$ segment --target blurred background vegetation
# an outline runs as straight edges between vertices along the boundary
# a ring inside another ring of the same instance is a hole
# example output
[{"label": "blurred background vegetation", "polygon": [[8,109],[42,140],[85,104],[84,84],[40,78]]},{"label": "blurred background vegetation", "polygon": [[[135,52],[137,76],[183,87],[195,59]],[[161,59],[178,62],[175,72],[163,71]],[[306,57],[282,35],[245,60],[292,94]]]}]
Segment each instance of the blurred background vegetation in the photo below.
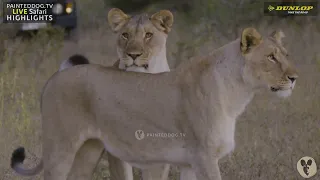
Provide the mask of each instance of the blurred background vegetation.
[{"label": "blurred background vegetation", "polygon": [[[167,9],[173,12],[175,20],[172,32],[170,32],[167,44],[167,54],[170,67],[174,69],[182,61],[186,60],[190,57],[208,52],[237,38],[243,28],[250,26],[257,28],[263,35],[267,35],[276,29],[282,29],[287,37],[284,42],[290,53],[290,58],[298,68],[300,76],[294,92],[291,98],[286,100],[280,100],[268,94],[258,95],[239,119],[236,132],[236,148],[234,152],[223,159],[219,162],[224,180],[265,180],[269,179],[280,180],[288,179],[293,180],[301,179],[296,170],[296,162],[303,156],[310,156],[320,163],[320,133],[319,128],[320,110],[320,17],[303,17],[293,16],[281,17],[267,16],[263,14],[264,2],[257,0],[121,0],[98,0],[92,1],[78,0],[79,16],[79,36],[77,41],[72,41],[64,38],[62,31],[58,29],[47,29],[41,31],[31,39],[25,39],[15,36],[16,24],[0,24],[0,180],[16,180],[20,179],[35,180],[34,178],[23,178],[18,176],[9,169],[9,160],[13,149],[21,145],[25,146],[27,150],[27,165],[31,166],[38,162],[42,152],[41,141],[41,122],[39,106],[39,98],[41,89],[46,81],[58,68],[61,61],[74,53],[81,53],[88,57],[92,62],[110,66],[117,60],[116,50],[114,45],[116,37],[111,31],[108,25],[106,16],[111,7],[117,7],[129,14],[145,13],[152,14],[161,9]],[[99,180],[109,179],[108,164],[105,157],[97,168],[94,179]],[[171,179],[178,179],[177,168],[173,167],[170,175]],[[139,179],[140,173],[135,169],[135,178]],[[319,172],[314,179],[320,179]],[[43,179],[41,174],[36,179]]]}]

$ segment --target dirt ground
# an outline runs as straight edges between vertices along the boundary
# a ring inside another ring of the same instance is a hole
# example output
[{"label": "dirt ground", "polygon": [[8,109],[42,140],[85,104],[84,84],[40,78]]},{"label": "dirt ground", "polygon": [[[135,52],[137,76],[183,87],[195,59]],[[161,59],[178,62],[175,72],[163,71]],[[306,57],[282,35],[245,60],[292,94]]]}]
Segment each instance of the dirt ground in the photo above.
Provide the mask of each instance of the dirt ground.
[{"label": "dirt ground", "polygon": [[[191,25],[186,21],[178,13],[174,13],[176,18],[173,30],[169,35],[167,52],[170,68],[174,68],[182,61],[193,55],[205,53],[213,49],[221,46],[235,39],[243,28],[249,26],[255,26],[264,36],[276,29],[282,29],[286,35],[284,42],[286,47],[289,51],[291,61],[297,66],[299,73],[299,78],[292,96],[287,99],[279,99],[269,92],[262,92],[257,95],[238,120],[236,130],[236,147],[234,151],[219,162],[223,180],[303,180],[296,169],[298,160],[304,156],[312,156],[320,167],[320,50],[320,28],[319,19],[309,19],[302,17],[293,20],[280,18],[272,21],[268,18],[249,22],[237,22],[235,26],[225,29],[218,28],[230,26],[226,24],[207,27],[208,23]],[[0,180],[28,180],[43,179],[42,175],[24,178],[18,176],[9,169],[9,162],[12,151],[22,145],[26,147],[28,156],[27,163],[31,166],[41,158],[41,119],[39,113],[39,94],[45,82],[58,68],[61,61],[74,53],[81,53],[88,57],[92,62],[109,66],[116,60],[115,37],[107,25],[106,14],[110,8],[101,5],[102,1],[96,1],[94,5],[86,1],[80,1],[81,17],[81,22],[78,41],[63,40],[42,35],[30,41],[24,41],[19,39],[11,40],[1,40],[0,48],[5,49],[1,62],[0,83]],[[109,179],[107,162],[104,158],[97,168],[94,179],[98,180]],[[177,179],[177,170],[174,166],[169,179]],[[320,179],[320,171],[311,179]]]}]

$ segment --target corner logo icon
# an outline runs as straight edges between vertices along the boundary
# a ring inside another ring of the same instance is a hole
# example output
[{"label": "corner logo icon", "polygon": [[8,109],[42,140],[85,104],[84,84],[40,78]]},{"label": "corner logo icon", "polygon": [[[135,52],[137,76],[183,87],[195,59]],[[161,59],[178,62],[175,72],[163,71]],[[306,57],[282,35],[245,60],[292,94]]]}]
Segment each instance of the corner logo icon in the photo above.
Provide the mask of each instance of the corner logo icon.
[{"label": "corner logo icon", "polygon": [[136,130],[138,131],[135,131],[135,135],[136,139],[140,140],[144,139],[145,136],[144,131],[140,130]]},{"label": "corner logo icon", "polygon": [[300,175],[304,178],[309,178],[315,175],[317,171],[317,166],[314,159],[310,157],[306,156],[304,157],[302,157],[297,163],[297,169]]},{"label": "corner logo icon", "polygon": [[269,4],[268,9],[270,11],[272,11],[276,8],[274,7],[270,5]]}]

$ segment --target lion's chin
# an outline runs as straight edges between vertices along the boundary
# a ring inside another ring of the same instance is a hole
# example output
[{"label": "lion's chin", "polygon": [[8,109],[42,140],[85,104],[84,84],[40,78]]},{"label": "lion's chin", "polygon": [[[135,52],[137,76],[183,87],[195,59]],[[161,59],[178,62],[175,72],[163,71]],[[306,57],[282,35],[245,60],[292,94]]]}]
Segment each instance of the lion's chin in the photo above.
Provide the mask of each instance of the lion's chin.
[{"label": "lion's chin", "polygon": [[275,92],[277,96],[282,98],[286,98],[290,96],[292,92],[292,89],[288,89],[286,90],[279,90]]},{"label": "lion's chin", "polygon": [[139,72],[148,73],[148,71],[143,67],[133,66],[129,66],[131,67],[126,68],[126,71],[130,71]]}]

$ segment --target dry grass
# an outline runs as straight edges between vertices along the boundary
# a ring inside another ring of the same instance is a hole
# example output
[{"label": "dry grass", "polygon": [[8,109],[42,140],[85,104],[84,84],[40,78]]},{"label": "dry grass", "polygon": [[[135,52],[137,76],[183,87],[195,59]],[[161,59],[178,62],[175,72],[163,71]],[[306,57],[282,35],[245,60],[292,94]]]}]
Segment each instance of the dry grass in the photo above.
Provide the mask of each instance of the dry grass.
[{"label": "dry grass", "polygon": [[[168,43],[168,56],[170,67],[174,67],[181,61],[194,54],[207,52],[234,39],[241,29],[246,26],[253,25],[259,29],[263,34],[268,34],[275,28],[282,28],[287,36],[285,43],[291,53],[292,61],[297,65],[300,75],[296,88],[291,98],[286,100],[280,100],[267,93],[258,95],[240,118],[237,125],[236,140],[237,145],[234,152],[220,161],[221,172],[224,180],[268,180],[301,179],[296,170],[296,162],[301,157],[307,155],[315,158],[320,166],[320,133],[319,129],[320,107],[320,56],[319,52],[320,42],[319,23],[314,22],[304,23],[302,17],[294,21],[288,20],[270,21],[270,18],[256,19],[247,23],[241,17],[237,17],[234,24],[228,21],[215,20],[221,24],[215,25],[210,25],[207,19],[197,22],[199,26],[194,25],[191,30],[185,28],[190,27],[190,22],[183,20],[183,15],[175,14],[176,20],[174,30],[170,35]],[[34,180],[36,178],[22,178],[15,175],[9,168],[9,159],[12,152],[17,146],[24,145],[28,151],[27,162],[30,166],[38,161],[41,156],[41,120],[39,116],[39,95],[46,80],[57,70],[61,60],[79,51],[95,63],[110,65],[116,60],[115,39],[108,26],[105,17],[108,9],[104,8],[103,1],[96,0],[94,4],[87,1],[79,1],[81,24],[80,29],[81,39],[76,43],[62,40],[62,35],[60,31],[51,32],[49,36],[46,32],[42,32],[30,41],[18,39],[9,40],[0,28],[0,63],[0,121],[0,180],[30,179]],[[107,162],[104,158],[98,167],[94,179],[98,180],[107,179],[109,175],[107,167]],[[155,12],[155,5],[146,10]],[[176,175],[174,170],[170,179],[174,179]],[[320,179],[319,172],[314,179]],[[211,17],[216,15],[214,10]],[[36,179],[42,179],[41,175]]]},{"label": "dry grass", "polygon": [[[62,46],[62,33],[57,31],[57,32],[50,33],[50,37],[46,31],[42,31],[31,40],[16,39],[11,41],[7,40],[4,41],[5,52],[2,57],[4,62],[1,64],[0,81],[0,139],[1,152],[0,165],[0,177],[4,179],[15,179],[5,172],[8,170],[8,154],[18,145],[25,145],[29,150],[35,154],[37,154],[41,147],[39,143],[41,131],[40,120],[38,116],[39,112],[39,99],[40,91],[46,79],[50,77],[55,70],[51,67],[57,67],[58,63],[55,59],[59,59],[56,54]],[[34,160],[35,156],[28,156]]]}]

